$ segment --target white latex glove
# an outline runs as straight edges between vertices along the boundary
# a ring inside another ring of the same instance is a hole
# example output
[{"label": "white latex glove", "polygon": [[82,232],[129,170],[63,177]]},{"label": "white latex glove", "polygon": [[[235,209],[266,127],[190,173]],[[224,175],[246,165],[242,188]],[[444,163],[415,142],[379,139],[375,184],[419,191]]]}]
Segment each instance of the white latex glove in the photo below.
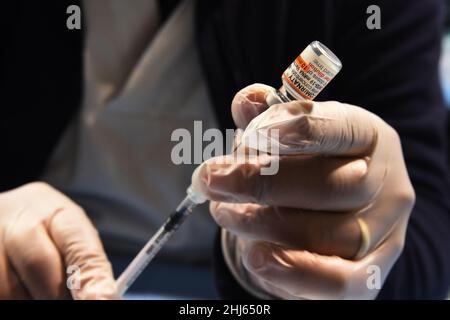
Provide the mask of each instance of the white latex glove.
[{"label": "white latex glove", "polygon": [[280,130],[280,152],[285,155],[280,157],[279,172],[272,176],[260,175],[261,163],[231,164],[221,157],[210,159],[194,175],[193,184],[212,200],[210,210],[217,223],[230,232],[223,237],[226,260],[237,280],[251,292],[260,291],[276,297],[292,299],[371,299],[376,297],[379,291],[369,277],[380,271],[380,283],[384,282],[390,270],[402,251],[408,219],[415,200],[415,195],[405,166],[399,137],[395,130],[375,115],[361,108],[337,102],[293,102],[267,107],[265,98],[271,88],[263,85],[254,85],[244,89],[237,94],[231,107],[236,126],[245,129],[253,118],[264,111],[263,120],[257,119],[258,127],[266,129],[276,128]]},{"label": "white latex glove", "polygon": [[[48,185],[43,183],[31,183],[10,191],[0,194],[0,299],[59,299],[63,298],[86,299],[107,299],[116,297],[116,288],[110,264],[105,254],[97,232],[81,208],[65,196]],[[71,282],[73,290],[69,291],[66,281],[66,276],[73,277]],[[68,266],[74,266],[79,268],[79,272],[74,272],[75,268],[67,271]],[[80,287],[76,289],[78,280]]]}]

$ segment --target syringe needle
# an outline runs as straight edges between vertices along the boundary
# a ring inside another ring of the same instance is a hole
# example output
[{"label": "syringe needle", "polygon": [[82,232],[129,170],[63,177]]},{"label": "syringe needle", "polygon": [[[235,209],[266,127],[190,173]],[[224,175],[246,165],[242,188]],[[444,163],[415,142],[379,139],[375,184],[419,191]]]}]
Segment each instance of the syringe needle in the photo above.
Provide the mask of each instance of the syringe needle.
[{"label": "syringe needle", "polygon": [[172,234],[173,234],[192,212],[193,208],[198,204],[205,201],[202,199],[199,200],[198,194],[195,194],[191,186],[188,190],[188,194],[175,211],[158,230],[155,234],[147,243],[130,264],[120,276],[117,281],[118,293],[121,296],[128,290],[138,277],[170,238]]}]

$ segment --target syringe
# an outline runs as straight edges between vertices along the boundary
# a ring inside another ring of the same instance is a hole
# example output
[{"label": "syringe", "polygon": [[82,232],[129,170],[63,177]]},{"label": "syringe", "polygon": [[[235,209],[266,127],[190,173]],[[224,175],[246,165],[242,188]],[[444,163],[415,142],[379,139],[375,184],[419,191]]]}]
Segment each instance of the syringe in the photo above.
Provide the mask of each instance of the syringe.
[{"label": "syringe", "polygon": [[155,234],[147,243],[130,264],[120,276],[117,281],[118,293],[121,296],[127,291],[168,240],[169,240],[171,236],[192,212],[197,205],[205,202],[206,200],[201,193],[197,192],[191,185],[187,190],[187,194],[176,209]]}]

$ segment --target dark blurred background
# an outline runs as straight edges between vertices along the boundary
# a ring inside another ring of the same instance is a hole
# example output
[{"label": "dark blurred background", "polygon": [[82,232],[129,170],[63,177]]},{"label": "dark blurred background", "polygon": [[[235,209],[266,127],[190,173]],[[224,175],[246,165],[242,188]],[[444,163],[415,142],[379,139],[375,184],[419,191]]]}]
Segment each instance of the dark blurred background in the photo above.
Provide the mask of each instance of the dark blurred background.
[{"label": "dark blurred background", "polygon": [[445,97],[447,102],[447,107],[448,105],[450,109],[450,0],[446,0],[447,7],[446,22],[446,31],[443,38],[443,53],[441,63],[441,72],[442,84]]}]

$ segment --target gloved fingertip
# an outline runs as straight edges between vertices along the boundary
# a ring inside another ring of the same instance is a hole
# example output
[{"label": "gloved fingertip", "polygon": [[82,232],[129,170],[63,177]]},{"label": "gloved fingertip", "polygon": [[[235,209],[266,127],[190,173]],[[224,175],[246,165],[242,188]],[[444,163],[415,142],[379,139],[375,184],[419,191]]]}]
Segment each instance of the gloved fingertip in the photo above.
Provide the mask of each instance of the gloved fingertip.
[{"label": "gloved fingertip", "polygon": [[93,279],[87,282],[83,287],[78,290],[72,290],[72,295],[75,300],[119,300],[120,298],[118,293],[118,289],[115,281],[109,277],[105,277],[97,279]]},{"label": "gloved fingertip", "polygon": [[219,182],[223,180],[222,179],[233,166],[229,164],[232,160],[227,156],[220,156],[222,157],[211,158],[200,165],[193,173],[191,182],[194,189],[203,194],[208,200],[215,200],[224,201],[227,199],[233,199],[227,190],[226,185]]},{"label": "gloved fingertip", "polygon": [[210,168],[206,160],[205,162],[198,166],[194,171],[191,178],[191,183],[194,189],[201,193],[207,198],[209,198],[208,195],[208,187],[210,184]]},{"label": "gloved fingertip", "polygon": [[235,122],[237,126],[241,128],[245,128],[252,119],[261,113],[265,111],[268,107],[266,100],[267,95],[274,89],[269,86],[261,84],[253,84],[243,89],[236,94],[232,102],[232,115]]}]

